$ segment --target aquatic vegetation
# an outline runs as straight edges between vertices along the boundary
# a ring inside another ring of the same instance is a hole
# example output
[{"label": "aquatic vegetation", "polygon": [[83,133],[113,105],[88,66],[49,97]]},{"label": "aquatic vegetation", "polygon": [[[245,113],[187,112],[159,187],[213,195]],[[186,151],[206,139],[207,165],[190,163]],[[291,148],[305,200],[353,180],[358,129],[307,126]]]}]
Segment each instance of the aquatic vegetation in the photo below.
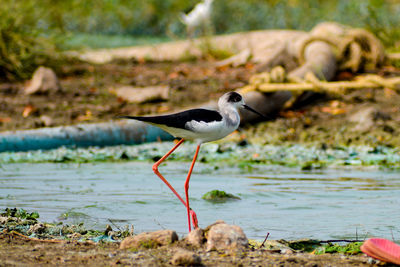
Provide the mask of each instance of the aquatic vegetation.
[{"label": "aquatic vegetation", "polygon": [[345,245],[336,244],[332,243],[329,243],[315,250],[314,254],[318,255],[326,253],[335,253],[350,254],[352,255],[361,253],[363,252],[359,249],[363,243],[364,242],[352,242]]},{"label": "aquatic vegetation", "polygon": [[43,223],[38,221],[39,213],[35,211],[29,212],[23,209],[11,208],[6,208],[0,215],[0,231],[14,232],[14,231],[20,234],[35,238],[48,239],[56,239],[69,240],[71,239],[81,241],[91,240],[95,242],[105,241],[114,242],[132,234],[128,226],[123,230],[113,231],[109,225],[105,231],[87,229],[82,222],[74,225],[70,225],[61,223],[56,224],[52,223]]},{"label": "aquatic vegetation", "polygon": [[230,200],[240,200],[240,198],[232,194],[228,193],[227,193],[224,191],[217,190],[213,190],[206,193],[202,196],[202,199],[213,202],[224,202]]},{"label": "aquatic vegetation", "polygon": [[[222,145],[215,143],[205,144],[200,151],[201,161],[213,165],[235,166],[247,172],[253,171],[257,165],[278,165],[290,167],[296,167],[306,170],[318,169],[330,167],[353,166],[357,167],[374,166],[391,169],[400,169],[400,149],[396,147],[372,146],[343,146],[325,147],[301,144],[263,145],[255,145],[240,146],[233,142],[223,144],[224,150],[220,149]],[[94,147],[88,148],[61,148],[45,151],[14,152],[6,152],[0,153],[0,164],[11,163],[21,163],[25,162],[32,163],[51,162],[62,163],[75,162],[79,163],[96,162],[131,161],[154,161],[167,151],[172,143],[164,142],[127,146],[118,146],[99,148]],[[196,144],[189,143],[169,157],[169,161],[190,161]]]},{"label": "aquatic vegetation", "polygon": [[20,209],[14,208],[6,208],[4,212],[0,214],[0,216],[5,217],[13,217],[21,219],[31,220],[35,220],[39,218],[39,216],[38,212],[32,212],[30,213],[25,210],[21,208]]},{"label": "aquatic vegetation", "polygon": [[[263,242],[263,246],[261,246],[261,242],[254,240],[249,240],[251,246],[255,249],[263,247],[268,250],[279,250],[281,251],[288,250],[300,252],[306,252],[318,255],[326,254],[327,253],[332,254],[337,253],[351,255],[362,253],[360,248],[363,242],[339,240],[324,241],[312,239],[305,239],[286,241],[288,240],[268,240]],[[342,243],[346,242],[346,244]]]}]

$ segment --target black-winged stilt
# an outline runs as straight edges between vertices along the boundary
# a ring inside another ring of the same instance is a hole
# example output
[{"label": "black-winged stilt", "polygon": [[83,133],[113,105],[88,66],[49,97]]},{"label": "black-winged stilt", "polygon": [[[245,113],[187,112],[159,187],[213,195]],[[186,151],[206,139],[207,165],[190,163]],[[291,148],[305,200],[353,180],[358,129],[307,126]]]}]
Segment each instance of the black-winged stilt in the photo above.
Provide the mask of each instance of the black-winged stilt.
[{"label": "black-winged stilt", "polygon": [[[190,177],[202,143],[213,141],[223,138],[237,129],[240,123],[239,109],[247,109],[263,117],[263,115],[246,105],[241,95],[235,92],[229,92],[220,97],[218,104],[219,111],[204,109],[192,109],[177,113],[168,115],[139,117],[141,116],[119,116],[119,118],[133,119],[145,122],[157,126],[175,136],[181,138],[179,142],[167,153],[153,165],[153,172],[167,185],[183,204],[187,208],[189,232],[191,231],[191,221],[192,219],[194,228],[198,228],[198,223],[196,213],[189,207],[189,198],[188,193]],[[184,186],[186,201],[182,198],[170,184],[161,174],[158,170],[158,166],[180,145],[185,141],[183,140],[191,140],[197,143],[197,148],[192,161]]]}]

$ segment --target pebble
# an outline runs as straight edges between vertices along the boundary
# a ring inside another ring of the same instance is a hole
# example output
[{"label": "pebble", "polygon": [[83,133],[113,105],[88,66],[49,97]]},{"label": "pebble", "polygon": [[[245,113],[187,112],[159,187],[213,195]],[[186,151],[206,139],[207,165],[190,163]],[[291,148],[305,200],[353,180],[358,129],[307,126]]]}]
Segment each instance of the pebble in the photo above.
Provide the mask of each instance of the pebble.
[{"label": "pebble", "polygon": [[241,227],[234,225],[229,225],[225,223],[218,223],[211,226],[207,234],[206,233],[207,243],[207,251],[214,250],[239,249],[247,247],[248,243],[248,240]]},{"label": "pebble", "polygon": [[181,266],[187,266],[200,265],[201,263],[201,258],[193,252],[183,249],[178,249],[173,256],[170,262],[172,265]]},{"label": "pebble", "polygon": [[132,237],[128,237],[123,240],[120,245],[120,249],[137,248],[155,248],[155,247],[167,245],[176,241],[178,241],[178,236],[176,232],[172,230],[160,230],[153,232],[145,232],[138,235]]},{"label": "pebble", "polygon": [[205,241],[204,232],[204,230],[200,228],[197,228],[189,233],[186,239],[187,239],[188,243],[196,247],[201,247]]}]

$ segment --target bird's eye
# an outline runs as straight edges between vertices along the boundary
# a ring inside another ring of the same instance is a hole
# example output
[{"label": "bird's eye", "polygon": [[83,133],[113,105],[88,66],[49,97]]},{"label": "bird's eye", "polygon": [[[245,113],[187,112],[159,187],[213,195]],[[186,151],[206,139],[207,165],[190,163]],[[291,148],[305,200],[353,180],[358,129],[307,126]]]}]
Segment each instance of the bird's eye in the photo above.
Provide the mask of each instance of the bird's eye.
[{"label": "bird's eye", "polygon": [[242,99],[241,95],[237,94],[239,93],[232,92],[229,96],[228,101],[231,102],[240,102]]}]

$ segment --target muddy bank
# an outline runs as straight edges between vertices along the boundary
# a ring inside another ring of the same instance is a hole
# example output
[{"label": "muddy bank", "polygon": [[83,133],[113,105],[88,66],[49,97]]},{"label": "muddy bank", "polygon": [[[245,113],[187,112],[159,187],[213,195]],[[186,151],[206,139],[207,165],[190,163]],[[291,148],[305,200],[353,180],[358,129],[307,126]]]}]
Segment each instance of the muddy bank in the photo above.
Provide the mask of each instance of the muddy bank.
[{"label": "muddy bank", "polygon": [[[57,126],[75,124],[85,122],[106,122],[113,119],[120,114],[137,115],[172,112],[195,105],[198,105],[217,98],[225,92],[230,91],[247,84],[250,76],[255,73],[256,66],[249,64],[245,66],[216,68],[213,61],[179,62],[143,62],[130,61],[126,62],[115,62],[104,65],[93,65],[86,63],[72,64],[62,68],[63,72],[59,74],[62,91],[52,94],[23,95],[23,84],[0,84],[0,131],[29,129],[47,126]],[[246,140],[258,144],[296,144],[301,143],[319,146],[347,146],[362,145],[396,147],[400,145],[400,111],[398,106],[400,95],[389,89],[362,89],[338,98],[334,98],[322,95],[313,99],[306,105],[294,107],[290,110],[284,110],[270,121],[259,123],[255,128],[243,126],[242,131]],[[139,104],[128,103],[114,94],[114,89],[126,85],[143,87],[157,85],[165,85],[170,87],[168,100]],[[391,77],[398,69],[382,69],[379,74]],[[342,78],[348,74],[339,73],[337,78]]]},{"label": "muddy bank", "polygon": [[[114,119],[116,115],[125,114],[135,115],[154,113],[172,112],[189,106],[206,102],[210,99],[214,99],[226,92],[244,85],[250,76],[254,72],[252,66],[235,68],[216,69],[212,62],[206,61],[192,62],[145,62],[126,61],[110,63],[106,65],[93,65],[86,63],[78,63],[62,67],[62,72],[58,74],[62,90],[58,93],[27,95],[23,93],[24,83],[6,83],[0,84],[0,131],[29,129],[47,126],[56,126],[76,124],[82,122],[104,122]],[[162,101],[139,104],[128,103],[114,93],[115,88],[127,86],[143,87],[157,85],[166,85],[170,87],[168,101]]]},{"label": "muddy bank", "polygon": [[37,220],[39,214],[13,209],[7,209],[0,217],[1,221],[0,226],[2,230],[0,234],[0,260],[4,266],[18,266],[33,265],[50,266],[57,265],[74,266],[78,265],[93,266],[107,266],[119,264],[130,266],[167,266],[180,265],[176,255],[183,252],[195,255],[197,263],[203,266],[252,266],[256,265],[281,266],[372,266],[377,265],[378,262],[369,258],[360,252],[360,243],[351,243],[347,245],[335,245],[330,243],[322,245],[320,241],[310,240],[290,241],[250,241],[249,246],[232,249],[207,250],[205,245],[195,245],[187,239],[182,237],[177,241],[161,246],[153,245],[149,246],[144,244],[136,248],[120,249],[120,242],[127,236],[131,236],[132,232],[128,230],[122,231],[113,231],[110,226],[104,231],[93,231],[87,230],[81,225],[58,225],[42,223]]},{"label": "muddy bank", "polygon": [[280,252],[255,249],[247,249],[239,251],[230,252],[224,251],[217,251],[207,252],[203,249],[196,249],[182,241],[166,246],[155,249],[141,249],[137,251],[119,250],[119,243],[102,243],[67,241],[61,241],[53,242],[49,241],[33,240],[4,233],[0,233],[0,260],[4,266],[20,266],[31,265],[52,266],[56,265],[71,266],[83,265],[88,266],[109,266],[121,264],[125,266],[173,266],[170,262],[177,250],[181,248],[192,251],[201,258],[201,263],[205,266],[296,266],[376,266],[379,264],[371,264],[371,260],[367,256],[361,255],[327,254],[321,255],[315,255],[308,253],[281,254]]}]

